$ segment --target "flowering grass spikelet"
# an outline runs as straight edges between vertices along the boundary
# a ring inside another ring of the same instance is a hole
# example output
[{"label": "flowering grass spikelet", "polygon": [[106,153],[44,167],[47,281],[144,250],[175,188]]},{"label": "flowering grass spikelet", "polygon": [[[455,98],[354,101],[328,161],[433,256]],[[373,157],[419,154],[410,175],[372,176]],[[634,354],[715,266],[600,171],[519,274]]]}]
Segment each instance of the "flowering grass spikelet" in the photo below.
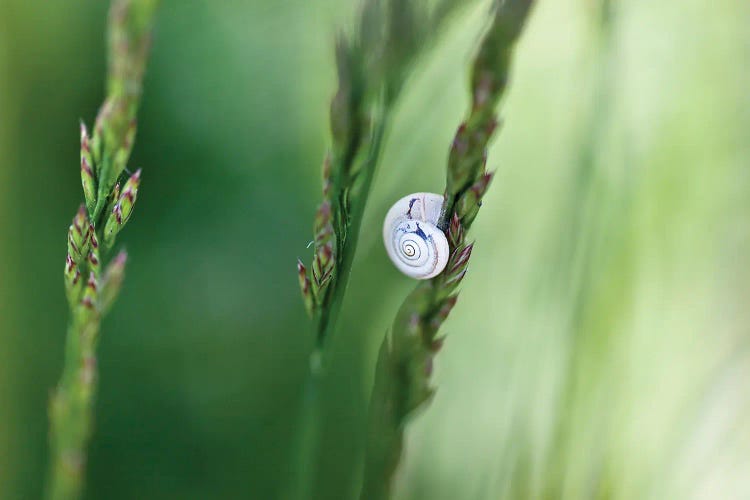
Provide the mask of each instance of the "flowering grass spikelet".
[{"label": "flowering grass spikelet", "polygon": [[125,183],[113,208],[107,219],[104,231],[106,248],[112,248],[116,235],[119,233],[128,221],[132,213],[134,205],[137,199],[138,190],[140,183],[141,169],[138,169]]},{"label": "flowering grass spikelet", "polygon": [[118,296],[124,280],[127,257],[127,253],[123,250],[110,262],[105,271],[101,281],[100,294],[101,309],[102,314],[106,314],[111,308]]},{"label": "flowering grass spikelet", "polygon": [[93,169],[94,165],[90,147],[90,141],[85,124],[82,121],[80,125],[81,145],[81,179],[85,200],[85,204],[89,214],[93,215],[95,208],[97,187],[95,174]]}]

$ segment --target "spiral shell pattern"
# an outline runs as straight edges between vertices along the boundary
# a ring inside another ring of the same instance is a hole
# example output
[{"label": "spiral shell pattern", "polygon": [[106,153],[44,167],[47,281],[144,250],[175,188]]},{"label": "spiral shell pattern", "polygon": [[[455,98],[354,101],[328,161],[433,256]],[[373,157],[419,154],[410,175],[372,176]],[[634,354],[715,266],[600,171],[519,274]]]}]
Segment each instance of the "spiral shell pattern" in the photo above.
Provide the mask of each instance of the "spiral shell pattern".
[{"label": "spiral shell pattern", "polygon": [[393,205],[386,216],[383,229],[383,238],[388,255],[396,267],[403,273],[415,279],[429,279],[439,274],[446,266],[450,251],[446,236],[437,226],[441,213],[443,199],[441,195],[430,193],[415,193],[401,199]]}]

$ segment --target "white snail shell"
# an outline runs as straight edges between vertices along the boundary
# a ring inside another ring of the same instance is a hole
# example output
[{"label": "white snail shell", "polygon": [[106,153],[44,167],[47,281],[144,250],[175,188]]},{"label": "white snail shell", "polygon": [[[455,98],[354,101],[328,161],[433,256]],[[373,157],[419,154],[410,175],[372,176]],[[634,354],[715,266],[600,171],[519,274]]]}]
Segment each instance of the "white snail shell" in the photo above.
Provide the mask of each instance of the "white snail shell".
[{"label": "white snail shell", "polygon": [[388,255],[396,267],[407,276],[417,279],[429,279],[439,274],[445,267],[448,261],[450,250],[446,236],[437,226],[442,211],[443,196],[432,193],[415,193],[404,197],[395,203],[387,213],[383,229],[383,238]]}]

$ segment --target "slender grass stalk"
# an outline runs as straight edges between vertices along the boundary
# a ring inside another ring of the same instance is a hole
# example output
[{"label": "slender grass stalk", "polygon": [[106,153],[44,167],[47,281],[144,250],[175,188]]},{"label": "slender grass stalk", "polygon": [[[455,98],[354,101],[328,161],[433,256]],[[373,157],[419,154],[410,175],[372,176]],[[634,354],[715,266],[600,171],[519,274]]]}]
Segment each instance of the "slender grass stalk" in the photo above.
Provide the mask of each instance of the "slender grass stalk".
[{"label": "slender grass stalk", "polygon": [[336,60],[338,76],[338,88],[330,106],[331,147],[323,163],[323,199],[314,218],[314,247],[312,263],[309,270],[300,259],[296,265],[305,306],[314,324],[315,346],[311,359],[311,368],[305,385],[298,429],[294,447],[292,471],[288,490],[282,495],[286,498],[306,498],[312,494],[319,426],[320,408],[319,389],[325,344],[335,328],[351,270],[365,208],[394,106],[415,60],[428,47],[441,26],[454,10],[462,4],[463,0],[443,0],[430,10],[425,3],[418,0],[365,0],[361,10],[356,35],[348,37],[341,35],[336,42]]},{"label": "slender grass stalk", "polygon": [[299,279],[305,305],[314,322],[317,348],[321,349],[335,327],[351,269],[363,215],[393,109],[414,61],[426,48],[450,13],[461,4],[462,0],[444,0],[431,10],[422,2],[415,0],[364,0],[356,36],[339,36],[336,46],[336,59],[338,71],[338,88],[330,107],[331,146],[323,165],[323,198],[314,220],[314,250],[310,270],[299,260],[298,265]]},{"label": "slender grass stalk", "polygon": [[50,499],[75,499],[81,496],[85,480],[86,448],[92,432],[93,408],[97,378],[96,348],[102,319],[117,298],[124,276],[126,255],[123,250],[104,268],[101,259],[113,246],[117,235],[130,218],[137,196],[140,179],[140,169],[131,175],[120,185],[134,141],[136,129],[136,114],[140,99],[143,75],[150,46],[153,20],[158,0],[114,0],[110,8],[108,28],[108,71],[107,96],[97,116],[92,136],[81,123],[81,175],[85,201],[76,214],[68,231],[68,249],[64,275],[70,314],[62,376],[51,398],[49,410],[51,455],[47,494]]},{"label": "slender grass stalk", "polygon": [[370,500],[389,498],[394,474],[400,460],[405,426],[410,416],[430,400],[434,392],[430,384],[433,360],[442,345],[442,339],[437,337],[439,329],[456,303],[458,285],[466,274],[473,244],[466,241],[466,233],[477,215],[483,197],[492,179],[492,174],[486,171],[487,146],[497,128],[496,108],[507,87],[512,53],[534,0],[506,0],[494,2],[492,20],[482,40],[473,64],[471,76],[471,107],[466,119],[459,127],[450,150],[447,167],[447,181],[441,226],[448,238],[451,254],[445,270],[435,278],[421,282],[405,299],[380,349],[371,399],[364,477],[361,498]]}]

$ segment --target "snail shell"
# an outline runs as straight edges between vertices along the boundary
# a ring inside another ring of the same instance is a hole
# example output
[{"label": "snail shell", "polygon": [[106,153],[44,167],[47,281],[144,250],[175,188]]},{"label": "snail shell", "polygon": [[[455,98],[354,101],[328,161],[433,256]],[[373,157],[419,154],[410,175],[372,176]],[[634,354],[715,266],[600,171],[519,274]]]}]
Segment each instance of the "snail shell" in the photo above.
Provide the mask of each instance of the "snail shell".
[{"label": "snail shell", "polygon": [[387,213],[383,229],[383,238],[388,255],[396,267],[403,273],[415,279],[429,279],[439,274],[445,267],[448,261],[450,250],[446,236],[437,226],[442,211],[443,196],[432,193],[415,193],[404,197],[395,203]]}]

